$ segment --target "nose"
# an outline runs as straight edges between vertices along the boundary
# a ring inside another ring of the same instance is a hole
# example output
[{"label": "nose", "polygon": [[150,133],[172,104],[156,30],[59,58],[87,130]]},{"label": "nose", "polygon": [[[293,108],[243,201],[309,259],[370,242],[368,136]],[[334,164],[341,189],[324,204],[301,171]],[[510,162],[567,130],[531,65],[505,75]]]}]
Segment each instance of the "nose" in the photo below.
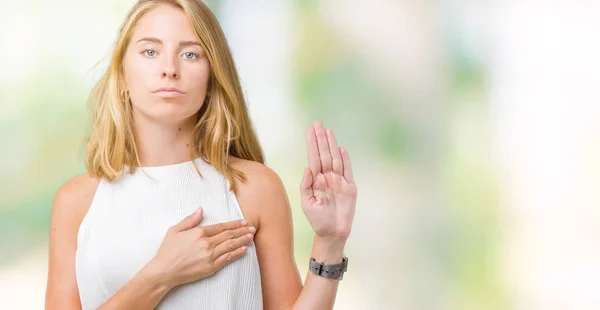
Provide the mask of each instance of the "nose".
[{"label": "nose", "polygon": [[167,58],[171,58],[167,60],[166,59],[164,65],[163,63],[162,75],[161,73],[162,78],[173,79],[178,79],[180,76],[180,74],[177,61],[170,57]]}]

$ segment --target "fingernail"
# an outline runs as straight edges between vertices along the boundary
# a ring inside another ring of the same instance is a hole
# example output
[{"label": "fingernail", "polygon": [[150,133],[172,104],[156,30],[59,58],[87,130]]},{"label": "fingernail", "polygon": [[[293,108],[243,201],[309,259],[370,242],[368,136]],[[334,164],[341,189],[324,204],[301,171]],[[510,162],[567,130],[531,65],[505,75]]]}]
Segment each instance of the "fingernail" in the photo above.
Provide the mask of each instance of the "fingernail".
[{"label": "fingernail", "polygon": [[242,220],[241,223],[243,225],[247,225],[247,221],[246,220]]},{"label": "fingernail", "polygon": [[249,231],[253,233],[256,232],[256,228],[252,226],[250,228],[249,226]]},{"label": "fingernail", "polygon": [[248,249],[246,248],[248,247],[244,246],[240,248],[243,250],[241,251],[245,251]]},{"label": "fingernail", "polygon": [[251,239],[253,238],[253,234],[247,234],[248,238]]},{"label": "fingernail", "polygon": [[202,208],[201,207],[199,208],[193,213],[198,214],[201,212]]}]

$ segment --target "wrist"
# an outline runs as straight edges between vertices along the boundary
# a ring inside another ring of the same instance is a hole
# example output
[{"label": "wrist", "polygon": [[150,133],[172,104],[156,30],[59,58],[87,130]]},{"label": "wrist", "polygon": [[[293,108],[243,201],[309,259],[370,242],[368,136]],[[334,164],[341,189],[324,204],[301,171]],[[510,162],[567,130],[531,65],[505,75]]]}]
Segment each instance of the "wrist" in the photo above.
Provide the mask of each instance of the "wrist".
[{"label": "wrist", "polygon": [[169,272],[156,259],[152,259],[149,263],[142,268],[141,273],[146,281],[153,284],[157,290],[162,291],[169,291],[178,285],[174,280]]},{"label": "wrist", "polygon": [[345,245],[346,240],[339,239],[323,238],[315,235],[312,251],[311,257],[315,259],[318,262],[325,264],[340,264],[343,260],[343,253]]}]

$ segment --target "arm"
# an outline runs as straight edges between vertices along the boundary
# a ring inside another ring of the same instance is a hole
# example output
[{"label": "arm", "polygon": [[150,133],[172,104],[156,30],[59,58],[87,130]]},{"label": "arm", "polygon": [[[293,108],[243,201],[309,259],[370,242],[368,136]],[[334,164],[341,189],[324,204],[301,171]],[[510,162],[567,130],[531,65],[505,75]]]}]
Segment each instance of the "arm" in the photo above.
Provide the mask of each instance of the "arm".
[{"label": "arm", "polygon": [[154,309],[164,297],[173,287],[168,283],[167,279],[153,263],[155,261],[151,261],[143,268],[122,288],[97,310],[118,309]]},{"label": "arm", "polygon": [[[293,233],[291,210],[284,187],[278,176],[270,169],[259,163],[236,159],[231,161],[232,166],[246,174],[247,180],[245,184],[237,181],[237,199],[247,212],[258,214],[258,229],[255,240],[261,272],[264,309],[333,309],[338,286],[338,281],[308,273],[303,288],[293,256]],[[314,126],[307,129],[307,146],[309,166],[305,171],[301,185],[302,209],[315,232],[312,255],[317,261],[327,264],[337,264],[342,262],[343,249],[349,235],[354,214],[357,191],[353,179],[349,157],[345,148],[338,148],[332,130],[324,130],[320,122],[316,122]]]},{"label": "arm", "polygon": [[236,179],[237,190],[235,195],[246,214],[256,214],[257,222],[257,231],[255,237],[255,243],[260,269],[263,298],[263,306],[264,310],[278,309],[291,309],[302,289],[302,281],[294,260],[293,247],[293,234],[291,210],[282,183],[274,171],[259,163],[237,159],[231,161],[233,166],[244,173],[247,179],[245,184]]},{"label": "arm", "polygon": [[[269,185],[265,184],[263,201],[264,212],[261,213],[260,221],[261,229],[256,238],[256,245],[259,257],[261,268],[263,287],[263,300],[265,309],[333,309],[339,281],[318,276],[308,271],[303,288],[293,256],[293,225],[290,206],[283,185],[273,171],[271,176],[267,178]],[[328,264],[342,263],[343,243],[336,247],[329,247],[328,243],[316,236],[313,243],[312,256],[318,261]],[[283,275],[294,275],[288,277]],[[264,202],[268,202],[265,207]]]},{"label": "arm", "polygon": [[[294,259],[293,248],[293,225],[290,205],[283,185],[276,173],[264,166],[257,163],[247,162],[238,166],[246,175],[248,179],[246,184],[238,183],[238,189],[237,198],[245,210],[258,210],[259,216],[258,230],[256,234],[255,241],[261,273],[264,309],[332,309],[336,295],[339,281],[317,276],[308,271],[304,287]],[[334,264],[342,262],[343,243],[333,244],[316,236],[313,243],[312,255],[316,260],[328,264]]]},{"label": "arm", "polygon": [[[333,309],[334,304],[338,288],[339,281],[318,276],[308,271],[304,287],[298,299],[294,305],[293,309]],[[316,236],[313,243],[312,253],[311,257],[315,258],[315,260],[329,265],[333,264],[337,264],[342,262],[344,244],[331,245],[328,241],[323,240]]]},{"label": "arm", "polygon": [[77,244],[77,230],[90,205],[98,184],[96,180],[84,174],[73,178],[67,182],[57,191],[52,206],[49,239],[49,256],[48,275],[45,300],[45,309],[81,309],[79,294],[75,273],[75,255]]},{"label": "arm", "polygon": [[[306,130],[306,143],[309,168],[305,169],[303,178],[300,185],[302,210],[315,232],[315,238],[312,254],[316,261],[324,263],[328,265],[341,263],[345,244],[350,233],[355,211],[357,195],[357,188],[355,184],[348,152],[345,147],[338,147],[335,137],[331,129],[325,129],[319,120]],[[304,290],[295,305],[294,309],[311,309],[320,306],[324,309],[333,309],[337,287],[337,280],[324,279],[309,272]]]}]

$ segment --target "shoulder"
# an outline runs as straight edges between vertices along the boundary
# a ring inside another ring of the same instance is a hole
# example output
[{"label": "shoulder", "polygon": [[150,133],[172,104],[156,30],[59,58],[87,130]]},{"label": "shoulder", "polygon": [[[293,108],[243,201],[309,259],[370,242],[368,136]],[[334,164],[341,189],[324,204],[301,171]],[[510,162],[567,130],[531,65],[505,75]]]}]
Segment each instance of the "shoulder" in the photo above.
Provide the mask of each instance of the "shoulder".
[{"label": "shoulder", "polygon": [[52,206],[52,211],[53,217],[58,216],[62,218],[67,217],[73,219],[82,219],[91,204],[100,180],[99,178],[93,177],[88,174],[83,174],[71,178],[60,187],[56,193]]},{"label": "shoulder", "polygon": [[281,180],[276,172],[264,164],[231,156],[230,159],[230,163],[232,167],[244,173],[247,181],[243,183],[243,187],[247,189],[258,190],[268,190],[274,188],[272,187],[281,185]]},{"label": "shoulder", "polygon": [[88,175],[84,174],[72,178],[64,183],[57,191],[52,206],[50,223],[48,277],[46,288],[46,308],[69,309],[81,308],[79,294],[75,272],[75,258],[76,254],[78,229],[93,199],[99,180]]},{"label": "shoulder", "polygon": [[243,210],[256,219],[259,226],[269,217],[282,213],[286,214],[289,207],[287,203],[287,195],[283,184],[278,174],[270,168],[262,163],[231,157],[230,158],[230,165],[244,174],[246,178],[245,182],[236,179],[236,195]]}]

